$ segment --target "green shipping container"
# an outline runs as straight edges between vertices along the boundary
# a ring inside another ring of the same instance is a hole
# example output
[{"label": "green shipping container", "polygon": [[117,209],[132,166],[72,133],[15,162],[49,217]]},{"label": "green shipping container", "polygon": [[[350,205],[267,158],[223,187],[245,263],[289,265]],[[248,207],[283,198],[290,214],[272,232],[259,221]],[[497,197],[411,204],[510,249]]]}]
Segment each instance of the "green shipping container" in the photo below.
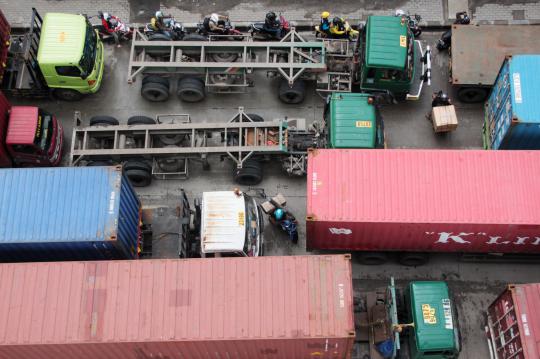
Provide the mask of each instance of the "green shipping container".
[{"label": "green shipping container", "polygon": [[376,107],[371,103],[370,96],[366,94],[342,93],[334,93],[331,97],[326,112],[326,119],[330,134],[329,139],[331,148],[370,148],[381,147],[376,144],[385,142],[384,140],[378,139],[377,132],[378,125]]},{"label": "green shipping container", "polygon": [[412,359],[423,358],[441,359],[452,358],[457,358],[459,353],[458,332],[457,324],[455,320],[453,304],[450,298],[448,287],[445,282],[431,281],[424,281],[420,282],[410,282],[407,292],[407,301],[415,328],[415,335],[410,335],[410,350]]}]

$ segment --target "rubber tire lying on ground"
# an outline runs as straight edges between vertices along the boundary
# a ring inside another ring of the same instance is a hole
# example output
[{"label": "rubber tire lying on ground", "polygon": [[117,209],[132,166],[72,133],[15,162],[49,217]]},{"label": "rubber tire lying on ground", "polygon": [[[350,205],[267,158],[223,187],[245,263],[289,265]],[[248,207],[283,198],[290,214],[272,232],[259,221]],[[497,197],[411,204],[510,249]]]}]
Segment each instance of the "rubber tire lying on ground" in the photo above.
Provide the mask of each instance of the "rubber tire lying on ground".
[{"label": "rubber tire lying on ground", "polygon": [[194,103],[202,101],[206,97],[205,91],[205,87],[204,83],[201,79],[194,77],[185,77],[178,80],[177,91],[177,95],[181,100],[185,102]]},{"label": "rubber tire lying on ground", "polygon": [[129,161],[124,164],[124,172],[126,176],[134,187],[144,187],[150,185],[152,178],[152,171],[151,167],[147,164],[143,162],[135,161]]},{"label": "rubber tire lying on ground", "polygon": [[252,159],[248,159],[243,163],[243,167],[239,169],[235,168],[233,172],[234,181],[239,184],[244,185],[250,186],[259,184],[262,181],[263,177],[262,162]]},{"label": "rubber tire lying on ground", "polygon": [[119,125],[119,123],[117,119],[111,116],[93,116],[89,121],[89,125],[92,126],[112,126]]},{"label": "rubber tire lying on ground", "polygon": [[147,116],[143,116],[137,115],[136,116],[132,116],[128,119],[127,124],[128,125],[133,125],[156,124],[156,122],[154,119]]},{"label": "rubber tire lying on ground", "polygon": [[305,82],[302,80],[296,80],[291,87],[288,82],[283,78],[279,86],[278,95],[279,99],[283,102],[289,104],[298,104],[304,101],[305,95]]},{"label": "rubber tire lying on ground", "polygon": [[163,102],[169,99],[169,87],[157,82],[148,82],[143,84],[141,88],[141,93],[142,97],[149,101],[154,102]]}]

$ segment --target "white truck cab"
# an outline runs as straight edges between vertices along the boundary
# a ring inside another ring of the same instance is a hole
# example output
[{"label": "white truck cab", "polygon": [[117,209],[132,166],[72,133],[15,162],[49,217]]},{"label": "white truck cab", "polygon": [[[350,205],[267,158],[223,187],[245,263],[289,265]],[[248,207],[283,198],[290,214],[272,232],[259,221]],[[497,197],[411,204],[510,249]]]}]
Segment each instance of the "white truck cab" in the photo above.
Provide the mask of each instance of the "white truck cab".
[{"label": "white truck cab", "polygon": [[202,196],[200,230],[200,257],[222,257],[239,256],[254,257],[261,256],[263,251],[263,227],[264,221],[261,211],[254,198],[238,190],[228,191],[204,192]]}]

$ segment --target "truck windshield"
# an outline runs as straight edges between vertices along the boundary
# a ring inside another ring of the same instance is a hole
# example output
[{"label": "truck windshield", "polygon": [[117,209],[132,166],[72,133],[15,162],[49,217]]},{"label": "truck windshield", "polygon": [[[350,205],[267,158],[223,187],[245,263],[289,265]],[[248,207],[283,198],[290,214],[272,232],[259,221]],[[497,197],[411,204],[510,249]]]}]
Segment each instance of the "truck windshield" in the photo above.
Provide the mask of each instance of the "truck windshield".
[{"label": "truck windshield", "polygon": [[91,25],[87,22],[87,26],[85,40],[83,51],[83,54],[80,61],[80,65],[83,70],[83,73],[87,76],[92,73],[94,66],[96,54],[97,46],[97,39],[96,34]]},{"label": "truck windshield", "polygon": [[36,131],[34,143],[40,148],[44,151],[48,150],[51,144],[52,137],[53,131],[53,125],[52,116],[40,112],[38,118],[38,125]]},{"label": "truck windshield", "polygon": [[259,235],[258,212],[257,205],[251,197],[247,195],[244,195],[245,202],[246,206],[246,240],[244,246],[244,252],[249,256],[258,256],[258,239]]}]

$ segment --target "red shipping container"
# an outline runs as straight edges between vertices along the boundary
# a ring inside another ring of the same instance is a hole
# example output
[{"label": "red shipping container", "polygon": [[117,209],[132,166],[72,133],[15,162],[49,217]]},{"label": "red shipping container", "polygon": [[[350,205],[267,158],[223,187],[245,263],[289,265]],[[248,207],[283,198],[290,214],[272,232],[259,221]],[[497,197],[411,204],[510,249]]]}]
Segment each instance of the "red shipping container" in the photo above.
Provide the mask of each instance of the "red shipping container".
[{"label": "red shipping container", "polygon": [[0,264],[0,358],[80,359],[203,358],[350,358],[354,337],[352,275],[349,255],[201,259],[34,263]]},{"label": "red shipping container", "polygon": [[326,249],[372,251],[459,252],[494,253],[540,253],[540,151],[427,150],[314,150],[309,153],[308,163],[307,222],[307,249]]},{"label": "red shipping container", "polygon": [[540,282],[531,284],[509,285],[507,289],[490,305],[487,312],[488,328],[488,334],[490,349],[496,359],[536,359],[540,358]]}]

